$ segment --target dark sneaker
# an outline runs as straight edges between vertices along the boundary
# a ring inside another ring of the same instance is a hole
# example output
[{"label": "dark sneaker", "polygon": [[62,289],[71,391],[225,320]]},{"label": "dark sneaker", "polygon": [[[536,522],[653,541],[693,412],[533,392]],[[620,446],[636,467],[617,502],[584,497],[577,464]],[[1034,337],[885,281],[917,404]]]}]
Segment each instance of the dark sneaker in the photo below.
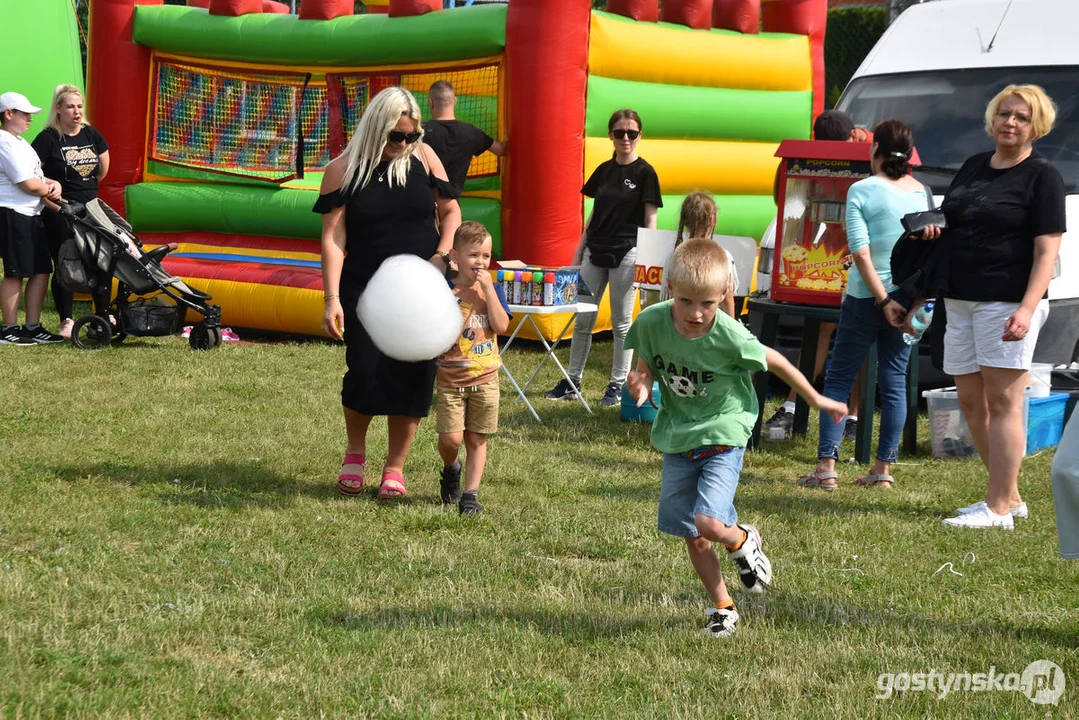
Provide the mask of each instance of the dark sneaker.
[{"label": "dark sneaker", "polygon": [[843,439],[852,442],[856,441],[858,426],[858,420],[856,419],[852,420],[848,419],[845,425],[843,435]]},{"label": "dark sneaker", "polygon": [[545,398],[553,400],[571,400],[577,398],[577,393],[571,384],[566,380],[562,378],[554,388],[544,393]]},{"label": "dark sneaker", "polygon": [[459,514],[463,516],[474,516],[478,515],[482,512],[483,507],[478,501],[476,493],[467,493],[462,494],[458,504]]},{"label": "dark sneaker", "polygon": [[769,431],[775,428],[779,428],[788,433],[792,431],[794,419],[794,413],[787,410],[782,405],[764,425],[764,428]]},{"label": "dark sneaker", "polygon": [[32,329],[26,326],[23,327],[22,332],[23,338],[35,344],[54,344],[61,343],[65,340],[61,335],[52,333],[39,324],[36,328]]},{"label": "dark sneaker", "polygon": [[457,502],[461,497],[460,477],[462,468],[460,461],[458,459],[452,467],[444,467],[441,472],[440,487],[440,491],[441,499],[443,504],[451,504]]},{"label": "dark sneaker", "polygon": [[603,405],[610,407],[613,406],[620,405],[622,398],[622,389],[620,385],[616,383],[610,383],[607,387],[604,395],[601,401]]},{"label": "dark sneaker", "polygon": [[0,344],[17,345],[23,346],[37,344],[24,336],[20,326],[16,325],[0,331]]},{"label": "dark sneaker", "polygon": [[721,609],[710,609],[708,615],[708,619],[703,631],[710,634],[714,637],[727,637],[733,634],[737,628],[737,624],[739,619],[739,615],[735,607]]},{"label": "dark sneaker", "polygon": [[753,525],[739,525],[747,534],[747,538],[739,549],[735,551],[730,551],[730,556],[738,567],[741,581],[747,590],[756,593],[762,593],[771,581],[772,571],[770,562],[761,549],[761,539],[758,531]]}]

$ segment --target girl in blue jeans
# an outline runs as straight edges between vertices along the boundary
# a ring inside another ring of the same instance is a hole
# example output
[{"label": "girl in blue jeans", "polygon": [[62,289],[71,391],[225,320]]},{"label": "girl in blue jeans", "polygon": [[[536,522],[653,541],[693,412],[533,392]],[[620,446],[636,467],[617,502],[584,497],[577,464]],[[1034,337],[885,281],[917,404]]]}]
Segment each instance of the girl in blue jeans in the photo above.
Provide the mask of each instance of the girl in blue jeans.
[{"label": "girl in blue jeans", "polygon": [[[891,279],[890,260],[892,248],[903,232],[902,216],[929,208],[924,186],[910,175],[913,138],[909,127],[897,120],[887,120],[875,127],[871,156],[872,176],[850,186],[846,206],[846,227],[849,247],[856,266],[851,271],[825,380],[824,396],[844,403],[849,397],[859,370],[873,341],[878,345],[878,383],[881,399],[881,424],[876,460],[868,474],[857,479],[857,485],[891,487],[894,482],[889,465],[896,461],[901,433],[906,419],[906,373],[912,347],[903,342],[901,329],[911,300],[899,294]],[[837,423],[823,411],[820,420],[819,462],[814,470],[798,479],[799,486],[832,490],[837,489],[836,465],[846,418]]]}]

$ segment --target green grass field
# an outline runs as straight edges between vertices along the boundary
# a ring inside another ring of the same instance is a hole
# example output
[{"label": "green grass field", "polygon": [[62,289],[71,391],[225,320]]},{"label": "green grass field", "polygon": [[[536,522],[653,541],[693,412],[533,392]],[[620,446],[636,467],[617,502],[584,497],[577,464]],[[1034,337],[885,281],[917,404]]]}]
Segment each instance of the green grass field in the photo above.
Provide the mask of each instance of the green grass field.
[{"label": "green grass field", "polygon": [[[615,409],[587,415],[580,406],[537,397],[556,377],[546,368],[534,396],[545,423],[538,425],[503,385],[502,430],[492,439],[479,519],[464,519],[438,504],[438,462],[433,421],[423,422],[407,467],[409,498],[393,505],[339,496],[333,487],[345,442],[338,395],[344,348],[327,344],[236,345],[196,354],[180,339],[164,337],[91,354],[70,347],[0,347],[0,711],[3,717],[785,717],[1075,717],[1079,703],[1079,565],[1058,559],[1047,451],[1024,461],[1021,485],[1032,512],[1012,533],[944,529],[938,520],[984,494],[985,473],[976,461],[935,461],[929,457],[927,421],[921,418],[921,453],[897,466],[895,490],[862,490],[851,485],[861,467],[842,464],[840,491],[828,494],[794,487],[795,477],[811,466],[817,434],[748,454],[737,501],[741,521],[757,524],[775,569],[774,590],[763,596],[737,595],[743,622],[734,638],[719,641],[700,635],[706,598],[679,542],[655,529],[660,457],[648,444],[649,426],[622,424]],[[1069,684],[1058,705],[1035,705],[1020,692],[902,692],[877,700],[880,673],[1018,673],[1039,658],[1059,664]],[[610,362],[611,342],[597,342],[585,381],[590,399],[599,399]],[[377,478],[385,447],[385,422],[375,421],[369,448],[369,474]],[[526,377],[540,358],[537,349],[515,347],[508,357],[516,375]],[[724,557],[727,580],[739,581]]]}]

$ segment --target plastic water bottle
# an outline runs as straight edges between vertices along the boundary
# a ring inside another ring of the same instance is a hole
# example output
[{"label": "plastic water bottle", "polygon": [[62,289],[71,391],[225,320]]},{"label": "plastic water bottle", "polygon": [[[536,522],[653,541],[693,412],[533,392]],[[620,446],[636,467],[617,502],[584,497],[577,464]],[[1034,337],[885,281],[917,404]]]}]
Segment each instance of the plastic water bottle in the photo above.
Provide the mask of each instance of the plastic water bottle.
[{"label": "plastic water bottle", "polygon": [[903,333],[903,341],[908,345],[912,345],[920,340],[926,329],[931,325],[934,307],[934,302],[927,302],[917,310],[910,321],[916,333]]}]

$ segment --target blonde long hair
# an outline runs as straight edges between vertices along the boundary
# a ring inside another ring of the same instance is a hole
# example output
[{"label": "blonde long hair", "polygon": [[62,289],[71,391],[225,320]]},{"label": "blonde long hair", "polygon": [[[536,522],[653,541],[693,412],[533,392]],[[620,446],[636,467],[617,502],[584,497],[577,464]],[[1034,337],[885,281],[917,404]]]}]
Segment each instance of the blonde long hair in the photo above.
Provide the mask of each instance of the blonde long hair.
[{"label": "blonde long hair", "polygon": [[381,91],[371,101],[362,116],[349,143],[342,154],[346,157],[346,167],[340,192],[347,193],[363,189],[370,182],[387,143],[387,136],[404,114],[416,122],[417,131],[421,133],[421,139],[406,146],[405,150],[390,162],[386,178],[390,187],[405,185],[412,155],[417,153],[426,170],[427,166],[422,152],[416,152],[422,142],[421,112],[418,103],[410,92],[402,87],[394,86]]},{"label": "blonde long hair", "polygon": [[[60,107],[65,96],[69,94],[77,94],[85,100],[85,97],[80,88],[74,85],[65,83],[59,85],[55,88],[46,123],[46,126],[53,129],[59,135],[63,136],[63,131],[60,124]],[[82,125],[90,125],[86,120],[84,111]]]}]

